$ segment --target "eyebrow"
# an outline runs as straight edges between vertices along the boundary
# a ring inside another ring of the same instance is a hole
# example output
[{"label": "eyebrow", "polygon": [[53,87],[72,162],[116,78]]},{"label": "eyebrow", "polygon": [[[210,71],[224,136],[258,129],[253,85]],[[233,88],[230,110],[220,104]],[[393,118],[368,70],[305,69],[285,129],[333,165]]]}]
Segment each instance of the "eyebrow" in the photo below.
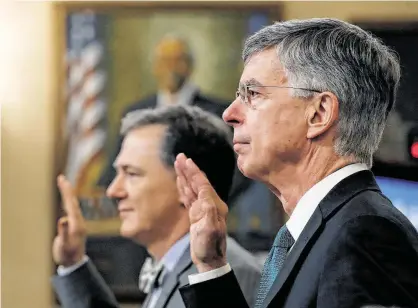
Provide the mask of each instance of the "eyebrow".
[{"label": "eyebrow", "polygon": [[262,86],[262,83],[257,80],[254,78],[250,78],[250,79],[243,82],[240,82],[239,86],[242,87],[260,86]]},{"label": "eyebrow", "polygon": [[114,163],[113,166],[114,169],[118,169],[119,168],[126,172],[128,169],[138,173],[144,173],[144,170],[138,167],[132,165],[126,164],[118,165]]}]

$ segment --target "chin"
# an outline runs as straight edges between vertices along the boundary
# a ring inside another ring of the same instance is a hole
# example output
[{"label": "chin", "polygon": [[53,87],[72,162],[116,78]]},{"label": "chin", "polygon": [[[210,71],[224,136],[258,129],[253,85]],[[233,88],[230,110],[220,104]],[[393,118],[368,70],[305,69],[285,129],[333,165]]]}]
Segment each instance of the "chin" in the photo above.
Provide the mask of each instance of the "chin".
[{"label": "chin", "polygon": [[251,170],[252,169],[251,167],[244,159],[240,159],[240,156],[237,161],[237,166],[238,168],[245,177],[252,178],[251,173],[252,175]]},{"label": "chin", "polygon": [[136,239],[139,232],[134,226],[130,226],[130,225],[123,222],[122,223],[120,229],[120,235],[123,237],[131,239]]},{"label": "chin", "polygon": [[245,159],[239,157],[237,161],[237,166],[238,168],[245,177],[255,180],[260,180],[260,176],[259,167],[257,163],[251,161],[248,157]]}]

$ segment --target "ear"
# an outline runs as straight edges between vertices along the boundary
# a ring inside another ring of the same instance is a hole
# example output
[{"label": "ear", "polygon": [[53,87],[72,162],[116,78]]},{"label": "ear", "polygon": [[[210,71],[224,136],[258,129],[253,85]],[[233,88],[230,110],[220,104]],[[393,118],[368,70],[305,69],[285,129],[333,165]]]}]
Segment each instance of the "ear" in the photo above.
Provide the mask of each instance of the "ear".
[{"label": "ear", "polygon": [[329,128],[333,126],[336,122],[338,118],[339,108],[339,103],[337,97],[333,93],[329,92],[324,92],[315,97],[313,101],[307,109],[306,115],[308,127],[307,136],[308,139],[312,139],[317,137],[325,133]]}]

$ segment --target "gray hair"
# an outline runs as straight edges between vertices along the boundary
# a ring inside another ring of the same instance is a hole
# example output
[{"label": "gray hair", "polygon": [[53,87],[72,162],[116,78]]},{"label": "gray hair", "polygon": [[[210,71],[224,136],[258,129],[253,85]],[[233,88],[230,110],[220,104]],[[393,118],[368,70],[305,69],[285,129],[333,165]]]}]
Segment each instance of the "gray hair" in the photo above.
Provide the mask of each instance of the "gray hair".
[{"label": "gray hair", "polygon": [[164,138],[162,142],[161,155],[161,159],[164,164],[170,168],[174,168],[174,164],[176,157],[179,153],[183,153],[194,161],[199,168],[205,173],[220,197],[225,201],[227,201],[233,178],[235,167],[235,156],[232,144],[232,133],[228,126],[219,118],[213,114],[194,106],[177,105],[166,106],[153,109],[142,109],[130,112],[122,119],[121,133],[124,137],[130,132],[144,126],[158,124],[167,126]]},{"label": "gray hair", "polygon": [[[264,28],[247,39],[243,51],[243,59],[245,63],[255,54],[270,48],[275,48],[280,62],[288,78],[290,86],[306,88],[321,91],[329,91],[335,94],[339,101],[339,117],[334,148],[337,155],[353,157],[356,161],[364,163],[371,167],[373,154],[377,149],[383,133],[387,117],[394,105],[400,78],[400,67],[397,55],[378,39],[367,32],[356,26],[336,19],[322,18],[317,18],[306,20],[292,20],[284,22],[279,22]],[[292,96],[309,98],[313,93],[308,91],[300,90],[293,90]]]}]

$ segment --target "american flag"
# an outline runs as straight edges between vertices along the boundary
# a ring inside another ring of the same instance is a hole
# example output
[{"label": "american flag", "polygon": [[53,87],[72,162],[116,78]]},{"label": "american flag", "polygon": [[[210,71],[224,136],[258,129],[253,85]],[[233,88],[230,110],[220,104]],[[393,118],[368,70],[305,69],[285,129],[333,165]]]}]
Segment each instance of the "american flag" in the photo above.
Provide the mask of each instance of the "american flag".
[{"label": "american flag", "polygon": [[68,16],[67,25],[67,52],[66,56],[67,72],[66,96],[67,102],[66,134],[68,145],[68,151],[65,174],[76,189],[78,193],[92,191],[92,186],[90,173],[100,158],[104,156],[104,152],[107,133],[105,124],[107,105],[104,92],[107,80],[107,75],[105,69],[105,44],[104,35],[100,35],[105,22],[93,13],[75,13]]}]

